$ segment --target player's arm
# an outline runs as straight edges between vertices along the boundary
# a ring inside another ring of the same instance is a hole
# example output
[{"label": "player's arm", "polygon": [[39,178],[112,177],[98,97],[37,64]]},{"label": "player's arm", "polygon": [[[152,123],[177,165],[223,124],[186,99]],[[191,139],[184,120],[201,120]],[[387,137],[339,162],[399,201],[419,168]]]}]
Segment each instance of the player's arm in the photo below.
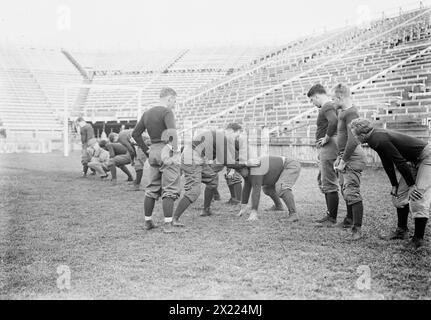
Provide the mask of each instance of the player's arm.
[{"label": "player's arm", "polygon": [[252,187],[251,197],[252,205],[252,209],[248,219],[249,221],[253,221],[258,219],[258,214],[257,216],[258,211],[258,207],[259,205],[262,186],[263,180],[263,175],[259,175],[257,176],[250,176],[251,183]]},{"label": "player's arm", "polygon": [[148,158],[148,147],[144,141],[142,137],[142,133],[146,130],[146,127],[144,121],[144,116],[143,114],[140,120],[135,127],[132,133],[132,136],[135,141],[137,144],[143,151],[147,156]]},{"label": "player's arm", "polygon": [[263,181],[263,177],[264,176],[261,175],[257,176],[251,176],[252,191],[251,194],[252,210],[253,210],[257,211],[259,206],[261,191]]},{"label": "player's arm", "polygon": [[80,131],[81,137],[81,143],[84,144],[87,142],[87,134],[86,130],[81,129]]},{"label": "player's arm", "polygon": [[353,136],[350,125],[353,120],[359,117],[355,112],[354,114],[352,114],[346,115],[345,122],[346,120],[347,136],[347,141],[343,157],[344,162],[348,161],[356,149],[359,143],[357,139]]},{"label": "player's arm", "polygon": [[112,144],[108,144],[107,147],[109,154],[110,158],[114,158],[115,156],[114,146]]},{"label": "player's arm", "polygon": [[247,205],[249,201],[251,190],[251,186],[250,177],[246,177],[248,178],[244,178],[244,185],[242,191],[242,197],[241,204],[243,205]]},{"label": "player's arm", "polygon": [[327,108],[323,112],[324,117],[327,119],[328,123],[327,131],[326,132],[325,137],[318,140],[317,144],[318,148],[320,146],[324,146],[325,144],[329,142],[330,138],[334,136],[335,135],[337,131],[338,119],[335,109],[331,107],[325,107]]},{"label": "player's arm", "polygon": [[398,182],[395,174],[394,165],[398,170],[406,182],[409,187],[415,185],[415,181],[413,177],[409,166],[406,159],[402,156],[396,148],[390,141],[383,142],[379,146],[379,151],[383,154],[383,159],[381,155],[382,164],[391,182],[392,186],[398,186]]},{"label": "player's arm", "polygon": [[166,126],[169,139],[171,142],[173,150],[177,151],[178,149],[178,137],[176,127],[175,118],[173,113],[170,109],[165,113],[164,118],[165,126]]},{"label": "player's arm", "polygon": [[334,108],[328,108],[324,113],[325,116],[328,122],[328,128],[327,126],[326,136],[328,137],[332,137],[336,134],[337,130],[338,119],[337,116],[336,112]]}]

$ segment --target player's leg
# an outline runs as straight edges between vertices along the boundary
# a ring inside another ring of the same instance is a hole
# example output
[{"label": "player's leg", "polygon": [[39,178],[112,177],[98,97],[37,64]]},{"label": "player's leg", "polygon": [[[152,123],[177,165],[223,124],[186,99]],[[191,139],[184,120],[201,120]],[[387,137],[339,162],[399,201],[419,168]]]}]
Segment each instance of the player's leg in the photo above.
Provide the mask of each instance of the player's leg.
[{"label": "player's leg", "polygon": [[285,160],[283,172],[280,175],[279,179],[276,184],[276,191],[287,207],[289,212],[289,216],[288,221],[295,222],[299,220],[299,216],[296,207],[294,196],[292,191],[295,184],[299,177],[301,170],[301,166],[299,162],[295,160]]},{"label": "player's leg", "polygon": [[343,197],[345,201],[346,205],[346,209],[347,213],[345,219],[344,217],[343,221],[336,225],[340,228],[344,228],[346,229],[354,227],[353,226],[353,215],[352,206],[347,203],[345,195],[345,190],[346,176],[345,178],[346,173],[344,172],[339,172],[338,175],[341,194]]},{"label": "player's leg", "polygon": [[100,176],[102,178],[107,176],[104,170],[103,171],[102,163],[101,165],[100,161],[94,160],[96,161],[91,161],[88,163],[88,167],[91,169],[95,170]]},{"label": "player's leg", "polygon": [[234,172],[231,183],[232,183],[234,187],[235,199],[239,201],[240,202],[242,198],[242,177],[238,172],[234,171]]},{"label": "player's leg", "polygon": [[224,167],[223,165],[214,164],[210,165],[210,166],[215,173],[217,174],[215,178],[216,188],[213,192],[214,194],[213,200],[216,201],[220,201],[221,199],[218,188],[219,186],[219,172],[221,172],[222,171]]},{"label": "player's leg", "polygon": [[235,171],[234,171],[233,175],[225,175],[225,179],[227,184],[230,191],[231,197],[229,201],[228,200],[228,204],[235,205],[239,204],[241,202],[242,190],[242,178],[240,174]]},{"label": "player's leg", "polygon": [[115,185],[117,181],[117,172],[116,168],[117,168],[115,157],[111,158],[110,158],[107,163],[108,164],[108,168],[111,174],[111,183]]},{"label": "player's leg", "polygon": [[333,162],[337,159],[333,158],[327,159],[322,159],[320,163],[321,167],[321,174],[322,190],[325,196],[326,203],[328,215],[322,222],[322,226],[330,227],[335,226],[338,213],[339,196],[338,195],[338,178],[333,166]]},{"label": "player's leg", "polygon": [[162,204],[164,216],[164,226],[163,228],[164,232],[169,233],[175,232],[172,222],[173,220],[173,214],[174,204],[175,200],[179,198],[180,192],[180,188],[181,168],[179,164],[174,163],[169,165],[163,165],[161,169],[162,175],[161,181],[162,189]]},{"label": "player's leg", "polygon": [[347,205],[350,209],[352,213],[352,229],[351,240],[358,240],[362,238],[362,232],[361,232],[363,216],[363,204],[362,197],[360,191],[360,181],[362,170],[359,168],[353,169],[348,165],[346,168],[345,173],[343,173],[344,180],[343,189],[343,195]]},{"label": "player's leg", "polygon": [[273,206],[266,210],[269,211],[284,211],[284,208],[279,196],[278,195],[276,191],[275,186],[270,186],[266,185],[262,187],[262,189],[263,193],[271,198],[274,204],[273,205]]},{"label": "player's leg", "polygon": [[220,201],[221,199],[221,198],[220,194],[218,190],[219,184],[219,177],[217,173],[217,176],[215,178],[216,187],[213,193],[214,195],[213,200],[216,201]]},{"label": "player's leg", "polygon": [[144,207],[145,223],[145,229],[149,230],[156,227],[153,222],[152,217],[153,211],[155,204],[156,200],[160,197],[161,193],[161,172],[159,171],[159,167],[155,166],[150,166],[149,173],[149,181],[145,189]]},{"label": "player's leg", "polygon": [[210,210],[212,199],[213,201],[214,192],[217,188],[217,181],[218,173],[217,173],[208,165],[203,163],[202,167],[202,171],[201,178],[202,182],[206,185],[204,192],[204,208],[200,216],[207,216],[212,215],[211,208]]},{"label": "player's leg", "polygon": [[134,166],[135,171],[136,175],[136,178],[134,182],[134,188],[132,188],[136,191],[139,191],[141,182],[142,181],[144,165],[147,158],[145,154],[141,149],[142,148],[137,148],[135,161]]},{"label": "player's leg", "polygon": [[133,181],[133,179],[132,175],[126,166],[126,165],[131,163],[131,157],[129,153],[127,153],[125,154],[119,155],[114,158],[115,160],[116,166],[120,168],[120,170],[124,172],[127,176],[128,177],[127,181]]},{"label": "player's leg", "polygon": [[87,145],[85,144],[82,145],[81,158],[81,162],[83,169],[83,177],[86,177],[88,170],[88,162],[90,161],[89,156],[87,149]]},{"label": "player's leg", "polygon": [[160,154],[161,150],[156,144],[150,146],[148,163],[150,164],[149,173],[149,179],[145,189],[144,209],[145,219],[145,228],[148,230],[152,229],[156,227],[153,222],[152,219],[153,210],[155,205],[155,201],[161,196],[162,188],[162,173],[160,172],[161,160]]},{"label": "player's leg", "polygon": [[424,245],[424,235],[431,208],[431,144],[429,144],[421,154],[421,161],[418,167],[416,182],[416,187],[422,194],[422,198],[418,200],[411,199],[410,206],[415,225],[415,229],[413,238],[410,244],[413,248],[418,249]]},{"label": "player's leg", "polygon": [[[387,240],[393,240],[406,239],[408,236],[408,217],[410,210],[408,195],[409,188],[405,180],[401,177],[398,183],[398,193],[396,197],[392,195],[392,202],[397,212],[397,228],[393,231],[386,235],[381,237]],[[412,170],[412,174],[416,175],[415,170]]]},{"label": "player's leg", "polygon": [[184,183],[184,195],[179,201],[173,217],[173,225],[176,226],[184,226],[179,223],[179,219],[188,207],[197,200],[200,194],[201,190],[201,184],[202,166],[194,164],[183,164],[181,168],[183,170],[185,182]]}]

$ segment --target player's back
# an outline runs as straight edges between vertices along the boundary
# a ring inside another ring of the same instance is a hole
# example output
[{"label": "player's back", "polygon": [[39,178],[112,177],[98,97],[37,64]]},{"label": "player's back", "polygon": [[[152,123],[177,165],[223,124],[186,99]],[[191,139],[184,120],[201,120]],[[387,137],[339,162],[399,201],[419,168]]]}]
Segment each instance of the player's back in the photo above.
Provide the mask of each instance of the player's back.
[{"label": "player's back", "polygon": [[123,144],[116,142],[118,143],[109,143],[107,146],[108,151],[109,151],[111,157],[119,155],[125,154],[129,151],[128,150]]},{"label": "player's back", "polygon": [[169,108],[162,106],[155,106],[144,112],[143,116],[144,118],[144,123],[147,132],[150,138],[152,143],[166,142],[169,136],[166,134],[166,130],[171,128],[175,129],[175,122],[173,112]]},{"label": "player's back", "polygon": [[275,184],[283,170],[284,164],[284,158],[280,156],[261,156],[259,159],[261,163],[260,167],[250,168],[250,176],[263,176],[263,180],[262,185],[270,185]]}]

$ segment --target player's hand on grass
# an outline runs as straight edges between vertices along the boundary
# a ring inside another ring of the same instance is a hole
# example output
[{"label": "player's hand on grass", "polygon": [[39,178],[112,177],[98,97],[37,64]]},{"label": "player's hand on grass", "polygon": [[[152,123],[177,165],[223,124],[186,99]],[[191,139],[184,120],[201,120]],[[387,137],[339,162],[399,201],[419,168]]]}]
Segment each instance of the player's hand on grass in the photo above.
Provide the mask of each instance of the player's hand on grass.
[{"label": "player's hand on grass", "polygon": [[257,211],[258,210],[252,210],[247,221],[254,221],[258,220]]},{"label": "player's hand on grass", "polygon": [[238,214],[236,215],[239,217],[240,217],[248,212],[247,204],[241,204],[241,208]]},{"label": "player's hand on grass", "polygon": [[423,197],[423,195],[421,191],[419,191],[416,185],[412,185],[414,186],[410,187],[409,194],[409,200],[413,201],[417,201],[422,199]]}]

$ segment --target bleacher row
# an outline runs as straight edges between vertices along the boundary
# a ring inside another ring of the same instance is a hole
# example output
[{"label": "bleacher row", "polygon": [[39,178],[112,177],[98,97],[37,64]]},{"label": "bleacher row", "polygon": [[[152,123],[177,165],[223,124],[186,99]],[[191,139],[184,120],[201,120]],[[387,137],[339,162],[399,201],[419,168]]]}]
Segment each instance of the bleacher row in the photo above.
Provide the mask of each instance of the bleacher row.
[{"label": "bleacher row", "polygon": [[[419,51],[422,48],[415,45],[429,39],[429,14],[413,19],[422,12],[417,11],[393,19],[389,19],[366,30],[354,33],[349,29],[340,43],[340,38],[330,39],[328,43],[322,43],[320,48],[305,50],[303,56],[295,57],[296,63],[288,62],[284,64],[277,60],[271,65],[263,67],[252,74],[246,74],[242,77],[185,103],[178,120],[188,117],[197,123],[214,114],[232,107],[228,113],[209,122],[212,126],[224,126],[227,122],[236,121],[252,126],[263,126],[272,127],[277,126],[311,107],[310,103],[305,95],[309,88],[317,82],[321,82],[330,88],[337,83],[341,82],[353,85],[369,78],[388,67]],[[391,36],[419,25],[426,25],[419,36],[415,38],[410,38],[404,49],[391,51]],[[377,37],[376,41],[364,43],[348,54],[337,59],[331,58],[340,53],[340,45],[346,48],[354,47],[363,40],[367,41],[373,37]],[[290,81],[293,77],[305,72],[300,78]],[[402,27],[402,22],[411,21]],[[332,46],[332,41],[336,42],[338,46]],[[282,61],[288,61],[285,56]],[[389,92],[383,96],[390,96]]]},{"label": "bleacher row", "polygon": [[[26,48],[22,49],[0,47],[0,117],[8,133],[8,137],[12,137],[16,134],[19,136],[57,138],[61,137],[62,123],[62,115],[64,91],[63,86],[72,83],[78,84],[82,82],[82,78],[79,74],[62,55],[59,50]],[[72,94],[70,102],[75,98]]]},{"label": "bleacher row", "polygon": [[[427,128],[431,103],[431,33],[429,8],[421,8],[392,17],[377,20],[364,27],[347,27],[321,34],[298,39],[278,48],[217,48],[174,50],[162,52],[102,54],[69,53],[83,67],[79,70],[61,50],[0,47],[0,116],[7,130],[21,132],[45,132],[46,136],[61,137],[64,100],[64,85],[76,86],[67,90],[70,120],[81,114],[93,121],[135,121],[138,116],[138,102],[142,103],[142,111],[156,101],[159,90],[165,86],[173,87],[178,93],[179,106],[176,115],[180,130],[191,123],[207,127],[220,127],[234,121],[249,127],[271,127],[273,143],[288,144],[312,144],[315,127],[316,110],[309,112],[313,108],[305,94],[313,84],[319,82],[330,88],[339,83],[346,83],[354,88],[355,103],[360,109],[362,115],[373,118],[384,126],[409,131],[425,139],[429,136]],[[87,70],[91,77],[83,79],[82,70]],[[143,89],[139,100],[137,91],[129,88]],[[80,89],[79,84],[91,84]]]}]

